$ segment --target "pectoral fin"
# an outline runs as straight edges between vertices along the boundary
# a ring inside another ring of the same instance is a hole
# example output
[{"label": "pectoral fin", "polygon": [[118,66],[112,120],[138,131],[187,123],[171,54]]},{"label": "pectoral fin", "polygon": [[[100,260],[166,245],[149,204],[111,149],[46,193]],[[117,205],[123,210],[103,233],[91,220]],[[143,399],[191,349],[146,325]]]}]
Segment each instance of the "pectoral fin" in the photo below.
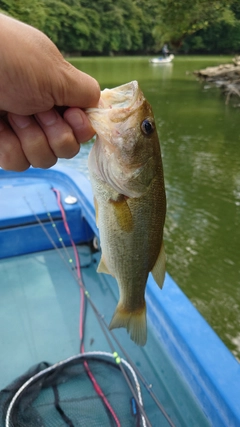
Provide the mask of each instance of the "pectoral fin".
[{"label": "pectoral fin", "polygon": [[151,272],[152,272],[154,279],[160,288],[162,289],[165,276],[165,269],[166,259],[165,255],[164,244],[162,243],[161,249],[155,264]]},{"label": "pectoral fin", "polygon": [[112,200],[110,202],[114,207],[114,211],[116,219],[119,225],[123,231],[127,232],[131,232],[133,228],[133,220],[131,211],[126,200],[123,195],[121,199],[116,201]]},{"label": "pectoral fin", "polygon": [[110,274],[111,276],[111,274],[108,269],[104,260],[103,256],[102,254],[97,270],[97,272],[100,273]]}]

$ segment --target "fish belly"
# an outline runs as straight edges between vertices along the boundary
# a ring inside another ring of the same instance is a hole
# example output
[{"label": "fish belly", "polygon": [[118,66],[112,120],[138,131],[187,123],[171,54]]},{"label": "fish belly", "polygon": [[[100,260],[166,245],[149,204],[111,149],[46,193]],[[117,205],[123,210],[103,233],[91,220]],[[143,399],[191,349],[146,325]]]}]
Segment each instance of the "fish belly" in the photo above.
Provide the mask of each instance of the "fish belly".
[{"label": "fish belly", "polygon": [[147,278],[149,273],[153,268],[161,249],[165,211],[165,198],[161,196],[161,180],[157,177],[153,181],[145,195],[139,198],[130,198],[126,199],[121,195],[112,194],[112,189],[105,182],[101,191],[99,181],[95,186],[98,190],[95,194],[98,206],[98,223],[99,227],[102,252],[102,259],[109,273],[117,279],[120,295],[119,302],[111,323],[109,328],[122,327],[126,327],[134,341],[141,345],[145,344],[146,340],[146,317],[145,300],[144,296]]}]

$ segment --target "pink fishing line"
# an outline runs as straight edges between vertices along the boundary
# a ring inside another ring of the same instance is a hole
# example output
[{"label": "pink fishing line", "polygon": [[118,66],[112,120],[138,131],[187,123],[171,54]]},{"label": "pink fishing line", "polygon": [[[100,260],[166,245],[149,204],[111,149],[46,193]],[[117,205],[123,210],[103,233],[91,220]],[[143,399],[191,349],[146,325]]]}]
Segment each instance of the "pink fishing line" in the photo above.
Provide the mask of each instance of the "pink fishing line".
[{"label": "pink fishing line", "polygon": [[[68,225],[65,211],[61,201],[61,195],[59,190],[53,188],[57,198],[57,202],[60,210],[63,221],[64,226],[67,233],[70,239],[71,244],[73,249],[75,258],[77,275],[80,287],[80,311],[79,328],[79,332],[81,344],[80,352],[85,352],[83,340],[84,330],[84,312],[85,298],[84,285],[82,279],[81,269],[79,255],[75,244],[72,238],[70,230]],[[101,398],[113,417],[116,423],[117,427],[122,427],[115,412],[112,407],[108,401],[101,388],[97,382],[89,367],[88,363],[85,360],[84,366],[91,381],[96,392]]]}]

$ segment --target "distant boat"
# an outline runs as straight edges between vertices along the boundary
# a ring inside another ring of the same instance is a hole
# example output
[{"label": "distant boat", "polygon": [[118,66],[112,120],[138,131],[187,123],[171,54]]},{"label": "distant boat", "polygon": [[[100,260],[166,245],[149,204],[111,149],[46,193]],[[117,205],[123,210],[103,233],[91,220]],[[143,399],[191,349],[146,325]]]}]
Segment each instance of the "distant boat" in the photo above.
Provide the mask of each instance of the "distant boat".
[{"label": "distant boat", "polygon": [[148,61],[151,63],[158,64],[162,64],[171,63],[173,61],[174,57],[174,55],[172,54],[168,55],[170,56],[163,58],[165,57],[153,58]]}]

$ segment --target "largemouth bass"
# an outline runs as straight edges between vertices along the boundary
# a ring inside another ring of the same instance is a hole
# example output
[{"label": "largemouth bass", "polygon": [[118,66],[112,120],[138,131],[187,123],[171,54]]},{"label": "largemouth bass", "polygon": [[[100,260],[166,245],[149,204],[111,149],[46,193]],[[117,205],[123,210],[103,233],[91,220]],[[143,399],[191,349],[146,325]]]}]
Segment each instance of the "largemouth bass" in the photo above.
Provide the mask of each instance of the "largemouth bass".
[{"label": "largemouth bass", "polygon": [[163,231],[166,209],[166,204],[163,171],[159,142],[151,107],[140,90],[137,80],[126,84],[115,88],[102,91],[98,108],[90,108],[86,110],[91,123],[97,134],[96,140],[89,155],[88,166],[95,199],[96,219],[99,229],[102,255],[97,271],[111,274],[118,282],[120,297],[117,307],[110,324],[109,329],[125,327],[130,334],[131,339],[139,345],[145,345],[147,337],[146,319],[145,288],[150,270],[158,286],[162,287],[165,274],[165,256],[163,244]]}]

